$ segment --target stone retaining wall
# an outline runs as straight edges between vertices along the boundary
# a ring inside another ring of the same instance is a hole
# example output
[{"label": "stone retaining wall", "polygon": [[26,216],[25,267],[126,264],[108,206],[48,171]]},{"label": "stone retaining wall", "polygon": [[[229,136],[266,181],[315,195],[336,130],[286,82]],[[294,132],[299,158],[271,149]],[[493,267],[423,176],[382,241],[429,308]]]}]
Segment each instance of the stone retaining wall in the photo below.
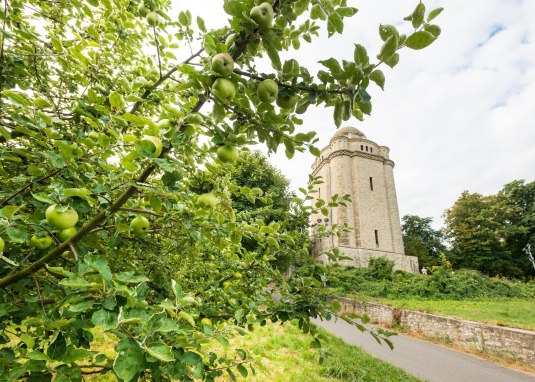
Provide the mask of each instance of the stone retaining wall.
[{"label": "stone retaining wall", "polygon": [[497,326],[470,321],[446,317],[373,303],[365,303],[345,298],[339,298],[343,311],[348,313],[367,314],[370,318],[372,323],[383,325],[390,327],[394,324],[404,327],[411,331],[420,333],[425,336],[443,339],[469,349],[476,349],[483,352],[494,354],[502,354],[524,362],[535,368],[535,332],[526,330]]}]

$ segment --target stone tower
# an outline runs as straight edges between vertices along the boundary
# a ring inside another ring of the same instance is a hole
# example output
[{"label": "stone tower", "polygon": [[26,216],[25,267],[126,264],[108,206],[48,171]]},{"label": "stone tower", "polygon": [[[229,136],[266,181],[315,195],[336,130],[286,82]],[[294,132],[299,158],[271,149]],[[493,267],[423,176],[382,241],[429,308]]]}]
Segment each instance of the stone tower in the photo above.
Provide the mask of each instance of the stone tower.
[{"label": "stone tower", "polygon": [[341,195],[350,194],[352,201],[345,207],[329,208],[329,214],[326,218],[323,214],[312,215],[312,224],[322,224],[343,226],[345,222],[352,228],[352,232],[342,233],[341,237],[334,236],[315,238],[313,252],[324,262],[328,262],[327,257],[322,254],[336,247],[353,260],[343,260],[342,264],[366,268],[371,257],[387,257],[395,262],[395,269],[401,269],[412,272],[419,272],[418,259],[413,256],[405,256],[393,173],[394,162],[389,159],[389,149],[367,139],[363,133],[354,127],[345,127],[338,130],[313,164],[312,174],[323,178],[323,184],[319,185],[315,197],[327,201],[335,194]]}]

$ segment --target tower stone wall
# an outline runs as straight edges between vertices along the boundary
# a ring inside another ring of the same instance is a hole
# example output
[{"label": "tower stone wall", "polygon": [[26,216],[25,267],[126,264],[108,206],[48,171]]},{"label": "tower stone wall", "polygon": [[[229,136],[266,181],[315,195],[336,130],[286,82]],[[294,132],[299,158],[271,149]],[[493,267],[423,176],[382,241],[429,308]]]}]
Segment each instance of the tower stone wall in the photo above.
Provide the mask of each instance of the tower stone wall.
[{"label": "tower stone wall", "polygon": [[419,272],[417,257],[405,256],[393,172],[394,163],[389,157],[389,149],[385,146],[380,146],[366,138],[364,134],[354,127],[345,127],[338,130],[329,143],[321,152],[312,167],[313,175],[322,177],[323,181],[314,196],[313,204],[318,199],[328,200],[337,193],[341,198],[344,194],[350,194],[352,202],[335,208],[328,207],[329,214],[326,216],[320,213],[312,216],[313,227],[324,224],[330,227],[335,224],[342,228],[346,224],[351,227],[351,232],[344,232],[341,236],[315,237],[313,251],[324,263],[328,262],[328,258],[322,254],[337,247],[352,260],[344,260],[341,264],[363,267],[367,266],[370,259],[376,257],[385,257],[394,261],[396,269],[401,269],[412,272]]}]

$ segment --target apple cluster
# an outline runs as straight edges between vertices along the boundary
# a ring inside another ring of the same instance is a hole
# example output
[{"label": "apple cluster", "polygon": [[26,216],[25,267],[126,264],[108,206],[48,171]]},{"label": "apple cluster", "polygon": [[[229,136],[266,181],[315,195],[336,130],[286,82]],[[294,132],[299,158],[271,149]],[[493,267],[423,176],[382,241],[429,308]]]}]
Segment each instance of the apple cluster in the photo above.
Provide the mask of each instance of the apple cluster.
[{"label": "apple cluster", "polygon": [[[77,231],[74,227],[78,221],[78,213],[73,209],[69,207],[63,208],[55,204],[48,207],[45,213],[46,221],[54,228],[60,231],[58,237],[61,242],[65,242],[75,235]],[[30,244],[35,248],[39,250],[44,250],[51,246],[53,242],[52,238],[48,235],[42,236],[34,235],[30,240]]]}]

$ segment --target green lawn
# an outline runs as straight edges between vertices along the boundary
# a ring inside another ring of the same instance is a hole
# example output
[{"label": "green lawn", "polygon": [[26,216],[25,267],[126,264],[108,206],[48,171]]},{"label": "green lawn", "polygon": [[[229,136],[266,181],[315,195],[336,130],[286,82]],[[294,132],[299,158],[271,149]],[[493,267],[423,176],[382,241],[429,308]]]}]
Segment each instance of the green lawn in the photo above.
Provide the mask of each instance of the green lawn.
[{"label": "green lawn", "polygon": [[311,337],[302,333],[295,325],[287,324],[283,326],[272,324],[263,327],[259,327],[253,332],[243,337],[236,338],[231,341],[231,347],[247,347],[256,359],[254,365],[258,375],[247,380],[258,382],[268,381],[273,382],[305,382],[348,381],[377,382],[400,381],[414,382],[421,381],[398,368],[371,356],[359,348],[348,344],[330,334],[322,329],[319,330],[328,339],[323,345],[329,354],[322,365],[319,364],[319,355],[317,350],[310,348]]},{"label": "green lawn", "polygon": [[[270,324],[263,327],[256,326],[254,331],[242,336],[237,336],[230,340],[230,345],[225,348],[218,342],[211,344],[209,348],[222,356],[226,351],[230,357],[234,354],[233,349],[240,348],[249,351],[254,360],[253,365],[256,371],[256,375],[249,374],[249,379],[244,379],[236,372],[239,381],[270,382],[340,382],[344,381],[357,382],[416,382],[421,381],[398,368],[371,356],[359,348],[348,344],[320,328],[320,332],[328,339],[322,343],[324,347],[329,353],[322,365],[319,364],[319,354],[317,350],[310,347],[312,336],[303,334],[295,325],[288,323],[284,325]],[[102,351],[112,357],[114,352],[113,348],[114,342],[111,336],[96,334],[101,341]],[[97,382],[115,381],[115,378],[93,375],[86,377],[86,381]],[[230,382],[231,378],[227,377],[218,378],[218,382]]]},{"label": "green lawn", "polygon": [[[497,298],[485,300],[429,300],[407,299],[373,299],[373,301],[397,307],[422,311],[433,314],[452,317],[504,326],[535,330],[535,300],[530,300],[514,298]],[[355,299],[372,301],[372,299],[360,296]]]}]

